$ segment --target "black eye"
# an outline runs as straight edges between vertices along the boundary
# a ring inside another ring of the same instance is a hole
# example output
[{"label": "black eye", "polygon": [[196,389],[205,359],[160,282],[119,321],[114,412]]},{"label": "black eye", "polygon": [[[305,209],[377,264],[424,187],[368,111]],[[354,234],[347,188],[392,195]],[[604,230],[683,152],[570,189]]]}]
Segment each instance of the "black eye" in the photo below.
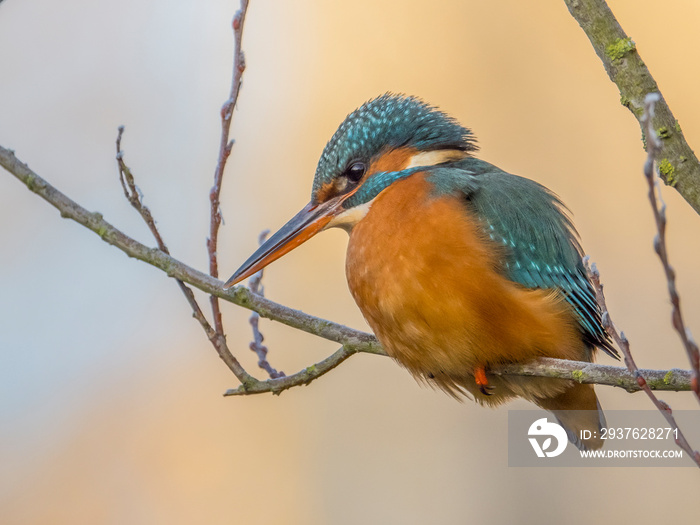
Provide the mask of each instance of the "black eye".
[{"label": "black eye", "polygon": [[359,182],[365,173],[367,168],[364,162],[360,161],[355,161],[345,170],[344,175],[350,182],[355,183]]}]

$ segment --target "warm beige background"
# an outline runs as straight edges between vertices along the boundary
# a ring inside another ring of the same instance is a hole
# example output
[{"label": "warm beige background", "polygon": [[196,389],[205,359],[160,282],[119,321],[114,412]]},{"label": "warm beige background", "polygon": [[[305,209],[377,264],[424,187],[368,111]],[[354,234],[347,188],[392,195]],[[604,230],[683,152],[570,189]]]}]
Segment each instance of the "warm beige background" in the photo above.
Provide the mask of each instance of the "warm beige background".
[{"label": "warm beige background", "polygon": [[[489,411],[422,388],[388,359],[358,355],[328,377],[279,397],[221,398],[221,392],[235,384],[193,320],[176,286],[159,272],[126,257],[81,227],[66,221],[5,172],[0,173],[0,523],[283,523],[287,524],[426,523],[583,523],[692,518],[697,515],[698,473],[690,469],[511,469],[506,466],[507,410]],[[602,269],[611,308],[633,343],[639,364],[649,367],[688,366],[670,326],[661,269],[651,249],[652,222],[640,169],[644,158],[637,123],[619,103],[619,94],[562,1],[252,1],[244,39],[248,66],[233,133],[237,141],[223,193],[222,266],[227,275],[250,253],[262,228],[277,227],[306,203],[317,156],[344,115],[367,99],[389,90],[418,95],[450,112],[473,129],[481,143],[481,156],[505,169],[534,178],[559,193],[572,210],[586,249]],[[238,2],[153,1],[7,0],[0,5],[0,141],[63,191],[141,240],[151,243],[144,227],[122,198],[112,154],[117,125],[126,124],[126,156],[175,256],[206,269],[207,196],[218,145],[218,111],[228,89],[232,48],[229,22]],[[614,0],[611,5],[652,70],[691,144],[700,144],[700,32],[700,3]],[[264,281],[270,298],[360,328],[366,327],[346,290],[343,272],[345,233],[325,233],[270,268]],[[670,244],[688,320],[700,338],[699,218],[669,189]],[[272,363],[290,373],[334,351],[333,344],[264,321]],[[230,344],[253,369],[246,312],[225,305]],[[599,387],[602,404],[609,409],[650,407],[645,397]],[[688,394],[664,394],[676,408],[698,408]]]}]

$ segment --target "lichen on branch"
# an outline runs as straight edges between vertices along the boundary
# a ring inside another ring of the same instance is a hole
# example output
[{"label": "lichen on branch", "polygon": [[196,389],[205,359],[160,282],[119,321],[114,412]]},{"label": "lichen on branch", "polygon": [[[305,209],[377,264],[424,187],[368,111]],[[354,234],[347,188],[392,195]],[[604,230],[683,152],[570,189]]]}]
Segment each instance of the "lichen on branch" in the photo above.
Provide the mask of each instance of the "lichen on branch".
[{"label": "lichen on branch", "polygon": [[[643,61],[632,38],[627,35],[604,0],[565,0],[566,5],[589,39],[596,53],[602,62],[609,77],[617,86],[620,92],[620,102],[633,113],[644,133],[644,126],[641,121],[644,114],[645,96],[651,93],[661,93],[659,87]],[[663,142],[663,159],[659,166],[661,176],[665,183],[677,190],[696,212],[700,214],[700,163],[684,137],[680,126],[663,97],[657,104],[652,125]]]}]

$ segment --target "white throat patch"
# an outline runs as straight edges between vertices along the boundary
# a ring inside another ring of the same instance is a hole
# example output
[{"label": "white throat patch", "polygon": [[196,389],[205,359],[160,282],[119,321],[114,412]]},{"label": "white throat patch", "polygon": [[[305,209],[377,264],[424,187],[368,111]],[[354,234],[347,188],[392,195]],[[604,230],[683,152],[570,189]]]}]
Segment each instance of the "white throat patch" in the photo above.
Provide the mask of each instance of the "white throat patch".
[{"label": "white throat patch", "polygon": [[336,227],[340,228],[349,233],[356,224],[365,217],[369,210],[374,199],[370,201],[344,211],[331,219],[324,229]]}]

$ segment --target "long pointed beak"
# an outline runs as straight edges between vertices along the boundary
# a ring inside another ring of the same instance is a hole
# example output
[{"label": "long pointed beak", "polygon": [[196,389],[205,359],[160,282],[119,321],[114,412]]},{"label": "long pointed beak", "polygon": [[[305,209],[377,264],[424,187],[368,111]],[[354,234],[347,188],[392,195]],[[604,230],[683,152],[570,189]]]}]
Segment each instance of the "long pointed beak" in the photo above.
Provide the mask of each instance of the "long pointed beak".
[{"label": "long pointed beak", "polygon": [[343,211],[342,202],[347,196],[335,198],[320,204],[309,203],[298,213],[260,246],[250,257],[233,275],[224,285],[225,290],[257,272],[314,236],[326,226],[334,216]]}]

